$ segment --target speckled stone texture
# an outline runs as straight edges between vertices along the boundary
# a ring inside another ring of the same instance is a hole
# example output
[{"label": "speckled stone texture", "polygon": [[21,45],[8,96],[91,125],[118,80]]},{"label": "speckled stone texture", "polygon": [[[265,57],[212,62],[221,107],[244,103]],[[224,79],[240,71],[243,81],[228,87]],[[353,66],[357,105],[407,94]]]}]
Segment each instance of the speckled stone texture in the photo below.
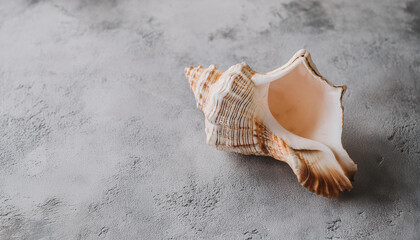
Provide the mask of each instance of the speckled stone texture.
[{"label": "speckled stone texture", "polygon": [[[252,0],[185,1],[63,0],[1,0],[0,8],[0,239],[420,239],[420,1],[308,0],[286,1]],[[285,164],[268,157],[246,156],[218,151],[205,145],[204,116],[197,108],[183,71],[185,66],[217,64],[221,70],[244,60],[257,71],[266,72],[281,66],[300,48],[308,49],[321,73],[334,84],[347,84],[348,90],[344,97],[345,114],[343,136],[344,146],[359,167],[353,190],[333,200],[314,195],[299,185],[291,169]]]}]

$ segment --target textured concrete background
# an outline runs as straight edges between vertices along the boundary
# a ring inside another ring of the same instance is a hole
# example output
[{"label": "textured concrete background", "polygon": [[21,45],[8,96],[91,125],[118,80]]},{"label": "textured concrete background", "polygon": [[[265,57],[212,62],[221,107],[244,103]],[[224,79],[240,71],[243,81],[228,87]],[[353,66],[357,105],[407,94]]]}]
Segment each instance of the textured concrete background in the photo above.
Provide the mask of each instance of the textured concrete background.
[{"label": "textured concrete background", "polygon": [[[335,0],[271,1],[267,0],[231,1],[199,1],[47,0],[17,1],[0,0],[0,239],[341,239],[420,239],[420,209],[420,1],[355,1]],[[359,168],[352,191],[333,201],[313,194],[299,185],[290,168],[285,164],[270,158],[241,155],[216,151],[205,144],[204,115],[197,109],[183,72],[184,66],[217,64],[222,70],[244,60],[257,71],[264,72],[280,67],[300,48],[308,49],[322,74],[333,83],[349,85],[344,100],[345,113],[343,137],[344,145]]]}]

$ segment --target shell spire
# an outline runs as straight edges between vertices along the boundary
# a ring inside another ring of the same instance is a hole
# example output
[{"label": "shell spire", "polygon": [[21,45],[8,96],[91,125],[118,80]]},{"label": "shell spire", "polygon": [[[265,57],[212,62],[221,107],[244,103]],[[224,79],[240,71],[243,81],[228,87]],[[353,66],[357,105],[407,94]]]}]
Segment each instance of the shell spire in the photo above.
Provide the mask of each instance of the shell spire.
[{"label": "shell spire", "polygon": [[189,67],[185,68],[185,73],[190,84],[191,90],[195,93],[197,90],[197,84],[203,73],[204,69],[202,66],[200,66],[196,68],[192,67]]},{"label": "shell spire", "polygon": [[358,169],[342,146],[341,142],[342,120],[343,113],[341,98],[345,87],[333,85],[320,75],[312,61],[309,52],[300,49],[287,64],[271,72],[264,74],[258,73],[253,70],[245,63],[236,64],[224,72],[220,71],[215,65],[210,65],[207,69],[200,66],[196,68],[190,67],[185,68],[185,73],[195,97],[198,107],[205,114],[205,130],[207,137],[207,143],[221,150],[249,154],[269,156],[287,163],[293,170],[301,184],[310,191],[323,196],[333,198],[338,196],[339,192],[353,189],[350,180]]}]

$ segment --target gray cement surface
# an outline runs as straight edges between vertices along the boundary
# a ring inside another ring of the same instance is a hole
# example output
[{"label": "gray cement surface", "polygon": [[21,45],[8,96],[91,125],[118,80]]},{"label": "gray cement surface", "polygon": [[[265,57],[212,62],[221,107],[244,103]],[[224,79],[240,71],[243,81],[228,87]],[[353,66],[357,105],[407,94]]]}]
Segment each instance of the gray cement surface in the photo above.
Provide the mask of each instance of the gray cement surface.
[{"label": "gray cement surface", "polygon": [[[420,239],[420,142],[420,1],[382,1],[308,0],[286,1],[252,0],[213,1],[51,0],[0,0],[0,239]],[[300,48],[308,49],[321,73],[334,84],[347,84],[348,90],[344,97],[345,114],[343,136],[344,146],[359,167],[352,190],[333,200],[314,195],[299,185],[291,169],[285,164],[267,157],[246,156],[218,151],[206,145],[203,113],[195,107],[195,101],[183,72],[184,66],[217,64],[221,70],[244,60],[257,71],[266,72],[281,66]]]}]

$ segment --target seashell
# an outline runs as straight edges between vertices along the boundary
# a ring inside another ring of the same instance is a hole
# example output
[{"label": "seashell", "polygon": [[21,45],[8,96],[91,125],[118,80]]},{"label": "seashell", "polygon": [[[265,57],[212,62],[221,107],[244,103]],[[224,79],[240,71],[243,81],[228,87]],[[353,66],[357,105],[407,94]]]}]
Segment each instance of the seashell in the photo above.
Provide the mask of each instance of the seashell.
[{"label": "seashell", "polygon": [[343,118],[343,109],[341,100],[346,87],[333,85],[321,76],[311,59],[309,52],[305,50],[299,50],[290,61],[283,66],[273,71],[264,74],[253,71],[246,63],[236,64],[223,73],[214,65],[210,65],[207,69],[200,66],[196,68],[190,67],[185,68],[185,73],[195,97],[198,108],[202,110],[205,116],[205,130],[208,144],[222,150],[239,153],[269,156],[286,163],[290,166],[297,177],[299,183],[310,191],[323,196],[332,198],[337,197],[340,192],[353,189],[350,181],[357,170],[357,166],[351,159],[343,147],[341,141]]}]

